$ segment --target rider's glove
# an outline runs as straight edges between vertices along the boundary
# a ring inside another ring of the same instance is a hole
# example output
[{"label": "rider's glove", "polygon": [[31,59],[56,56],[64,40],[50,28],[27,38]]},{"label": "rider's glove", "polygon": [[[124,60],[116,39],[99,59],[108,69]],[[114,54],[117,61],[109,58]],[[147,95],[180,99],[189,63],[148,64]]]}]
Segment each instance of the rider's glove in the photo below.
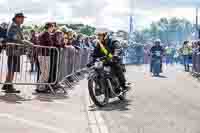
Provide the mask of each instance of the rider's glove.
[{"label": "rider's glove", "polygon": [[91,64],[87,64],[87,67],[90,68],[91,66]]},{"label": "rider's glove", "polygon": [[120,58],[117,56],[113,56],[112,61],[112,62],[116,63],[119,62]]}]

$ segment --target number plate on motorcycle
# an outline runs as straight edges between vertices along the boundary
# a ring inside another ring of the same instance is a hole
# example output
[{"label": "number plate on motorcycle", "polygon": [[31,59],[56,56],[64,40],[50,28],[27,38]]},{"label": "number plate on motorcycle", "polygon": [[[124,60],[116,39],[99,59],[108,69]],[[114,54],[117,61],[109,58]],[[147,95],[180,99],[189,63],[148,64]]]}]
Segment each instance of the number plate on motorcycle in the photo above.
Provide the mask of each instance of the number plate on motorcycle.
[{"label": "number plate on motorcycle", "polygon": [[155,52],[156,56],[161,56],[161,55],[160,51],[157,51]]},{"label": "number plate on motorcycle", "polygon": [[109,72],[111,71],[111,67],[104,67],[104,71]]},{"label": "number plate on motorcycle", "polygon": [[101,62],[96,62],[95,65],[96,68],[101,68],[103,65],[103,63]]}]

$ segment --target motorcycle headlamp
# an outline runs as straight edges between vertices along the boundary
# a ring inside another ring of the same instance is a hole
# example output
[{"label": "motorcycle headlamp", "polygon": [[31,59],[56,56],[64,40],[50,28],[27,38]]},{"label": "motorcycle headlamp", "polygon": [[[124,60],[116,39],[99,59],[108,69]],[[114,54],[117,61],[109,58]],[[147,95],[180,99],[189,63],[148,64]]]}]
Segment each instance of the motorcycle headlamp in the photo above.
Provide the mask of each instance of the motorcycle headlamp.
[{"label": "motorcycle headlamp", "polygon": [[95,62],[94,67],[95,65],[95,68],[99,69],[103,67],[103,62],[99,61],[100,62]]}]

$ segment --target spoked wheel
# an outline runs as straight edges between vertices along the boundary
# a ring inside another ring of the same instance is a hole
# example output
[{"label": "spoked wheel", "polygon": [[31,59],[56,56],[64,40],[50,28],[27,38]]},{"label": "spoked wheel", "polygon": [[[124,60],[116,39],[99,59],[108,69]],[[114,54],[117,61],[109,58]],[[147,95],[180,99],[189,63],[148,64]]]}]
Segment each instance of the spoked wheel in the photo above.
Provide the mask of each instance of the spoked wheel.
[{"label": "spoked wheel", "polygon": [[109,99],[109,94],[108,89],[104,88],[101,88],[101,86],[96,80],[92,79],[91,78],[88,82],[88,87],[90,96],[95,105],[100,106],[98,107],[102,107],[104,106],[108,103]]}]

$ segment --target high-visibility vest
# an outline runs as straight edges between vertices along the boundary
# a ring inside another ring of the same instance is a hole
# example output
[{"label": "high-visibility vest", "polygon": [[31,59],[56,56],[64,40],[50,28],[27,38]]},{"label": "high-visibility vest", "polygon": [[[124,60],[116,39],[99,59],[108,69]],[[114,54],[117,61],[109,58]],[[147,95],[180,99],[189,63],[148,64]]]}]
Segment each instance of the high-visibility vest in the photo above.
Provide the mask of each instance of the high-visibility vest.
[{"label": "high-visibility vest", "polygon": [[184,48],[182,48],[182,54],[185,55],[189,55],[191,53],[190,48],[186,47]]},{"label": "high-visibility vest", "polygon": [[172,53],[172,49],[171,48],[167,48],[166,50],[166,54],[168,54],[168,55]]}]

